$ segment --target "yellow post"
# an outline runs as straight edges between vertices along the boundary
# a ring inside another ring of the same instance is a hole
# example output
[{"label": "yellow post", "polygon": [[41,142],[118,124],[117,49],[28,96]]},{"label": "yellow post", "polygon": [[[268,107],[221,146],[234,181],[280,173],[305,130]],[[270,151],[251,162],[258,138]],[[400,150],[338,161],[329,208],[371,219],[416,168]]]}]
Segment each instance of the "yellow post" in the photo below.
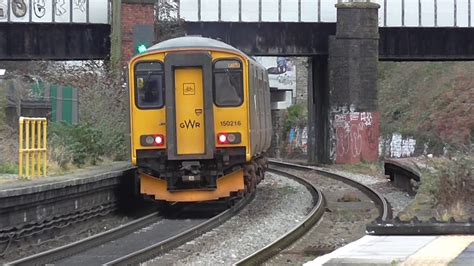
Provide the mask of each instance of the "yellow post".
[{"label": "yellow post", "polygon": [[41,157],[42,153],[41,148],[41,131],[42,121],[38,121],[37,124],[37,150],[38,148],[37,155],[37,170],[36,172],[38,177],[41,176],[41,166],[42,162]]},{"label": "yellow post", "polygon": [[46,176],[47,174],[47,121],[46,118],[43,122],[43,146],[44,152],[43,156],[44,160],[44,165],[43,163],[44,170],[43,175]]},{"label": "yellow post", "polygon": [[[20,178],[27,177],[25,178],[36,177],[41,175],[46,176],[47,168],[47,123],[46,118],[32,118],[20,117],[19,122],[19,174]],[[25,165],[22,164],[25,159]],[[31,164],[29,163],[31,158]]]},{"label": "yellow post", "polygon": [[31,122],[31,153],[31,175],[33,178],[36,177],[36,154],[36,121],[34,120],[32,121]]},{"label": "yellow post", "polygon": [[25,171],[26,177],[28,177],[30,176],[29,165],[30,154],[29,149],[30,145],[30,129],[29,124],[30,126],[30,121],[28,120],[26,120],[26,125],[25,129],[26,131],[25,144],[26,156]]},{"label": "yellow post", "polygon": [[24,139],[23,139],[24,121],[23,117],[20,117],[19,120],[19,177],[21,178],[23,175],[23,156],[24,158],[23,151]]}]

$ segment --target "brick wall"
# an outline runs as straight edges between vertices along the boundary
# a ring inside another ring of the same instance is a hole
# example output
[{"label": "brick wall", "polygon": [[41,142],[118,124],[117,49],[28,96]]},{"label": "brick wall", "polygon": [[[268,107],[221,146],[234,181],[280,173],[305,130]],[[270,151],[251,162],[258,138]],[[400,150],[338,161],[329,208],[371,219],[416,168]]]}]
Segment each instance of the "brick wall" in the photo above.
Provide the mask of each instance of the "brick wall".
[{"label": "brick wall", "polygon": [[122,29],[122,62],[127,63],[135,54],[135,47],[133,47],[133,27],[136,25],[154,25],[154,5],[145,3],[122,3],[121,9]]}]

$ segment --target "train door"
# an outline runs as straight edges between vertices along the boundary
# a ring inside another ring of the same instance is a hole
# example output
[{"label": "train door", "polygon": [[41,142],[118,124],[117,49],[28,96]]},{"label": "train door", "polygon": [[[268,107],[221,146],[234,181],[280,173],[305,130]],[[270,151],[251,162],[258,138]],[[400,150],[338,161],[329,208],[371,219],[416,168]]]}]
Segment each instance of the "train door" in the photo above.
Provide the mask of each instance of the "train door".
[{"label": "train door", "polygon": [[175,120],[176,126],[176,141],[177,155],[182,155],[205,154],[205,132],[204,117],[205,119],[204,106],[203,79],[203,73],[202,68],[192,67],[187,67],[185,68],[176,68],[174,72],[175,86],[175,96],[176,116]]},{"label": "train door", "polygon": [[214,159],[215,142],[213,104],[212,83],[212,57],[207,53],[170,53],[165,58],[165,80],[166,94],[165,92],[166,105],[167,155],[169,160],[195,160]]}]

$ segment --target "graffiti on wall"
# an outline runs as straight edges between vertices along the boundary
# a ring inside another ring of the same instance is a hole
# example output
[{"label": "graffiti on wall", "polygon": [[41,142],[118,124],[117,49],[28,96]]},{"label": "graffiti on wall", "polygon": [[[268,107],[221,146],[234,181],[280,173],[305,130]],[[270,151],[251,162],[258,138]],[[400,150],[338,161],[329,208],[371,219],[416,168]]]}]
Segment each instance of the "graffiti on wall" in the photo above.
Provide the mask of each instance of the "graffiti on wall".
[{"label": "graffiti on wall", "polygon": [[290,130],[288,142],[288,154],[299,153],[303,155],[307,155],[308,136],[308,132],[307,127],[301,128],[297,127],[295,128],[291,128]]},{"label": "graffiti on wall", "polygon": [[384,155],[384,157],[394,158],[398,158],[409,157],[415,155],[416,145],[416,140],[412,137],[404,137],[399,133],[395,133],[390,136],[386,138],[381,138],[380,145],[379,149],[380,153]]},{"label": "graffiti on wall", "polygon": [[30,0],[0,0],[0,22],[29,22],[52,23],[108,23],[109,17],[110,0]]},{"label": "graffiti on wall", "polygon": [[6,19],[7,7],[5,2],[4,4],[4,0],[0,0],[0,20]]},{"label": "graffiti on wall", "polygon": [[379,124],[379,114],[375,112],[357,112],[354,105],[348,106],[340,106],[332,109],[330,118],[331,128],[331,159],[336,163],[358,163],[363,161],[368,162],[376,161],[378,158],[378,149],[380,133]]},{"label": "graffiti on wall", "polygon": [[276,101],[274,109],[285,109],[293,104],[293,95],[296,95],[296,68],[295,63],[292,58],[284,57],[254,57],[255,60],[261,64],[267,69],[269,80],[269,86],[276,89],[281,90],[287,90],[285,101],[277,102]]}]

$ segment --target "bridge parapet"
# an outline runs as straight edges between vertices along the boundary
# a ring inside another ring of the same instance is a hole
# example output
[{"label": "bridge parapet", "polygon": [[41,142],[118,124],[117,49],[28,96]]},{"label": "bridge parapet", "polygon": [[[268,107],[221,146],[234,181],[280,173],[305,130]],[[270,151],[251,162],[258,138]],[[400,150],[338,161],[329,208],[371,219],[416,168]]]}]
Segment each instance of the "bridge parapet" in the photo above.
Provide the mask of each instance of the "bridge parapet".
[{"label": "bridge parapet", "polygon": [[76,23],[99,24],[109,24],[110,20],[110,10],[111,0],[0,0],[0,23]]},{"label": "bridge parapet", "polygon": [[178,7],[177,15],[187,21],[199,22],[218,21],[249,22],[336,22],[336,9],[335,5],[339,2],[370,2],[380,4],[378,26],[386,27],[472,27],[472,19],[474,12],[472,5],[473,0],[355,0],[224,0],[163,0],[175,3]]}]

